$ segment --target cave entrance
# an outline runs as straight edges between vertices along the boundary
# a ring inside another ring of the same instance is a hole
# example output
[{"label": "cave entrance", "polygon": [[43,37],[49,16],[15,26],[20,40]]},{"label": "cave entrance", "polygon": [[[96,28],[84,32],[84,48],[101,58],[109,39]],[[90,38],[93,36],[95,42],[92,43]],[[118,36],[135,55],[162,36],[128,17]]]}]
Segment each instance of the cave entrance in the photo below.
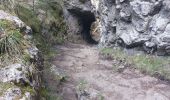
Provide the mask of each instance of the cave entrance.
[{"label": "cave entrance", "polygon": [[69,9],[68,11],[78,18],[80,24],[82,29],[81,30],[81,34],[84,40],[89,43],[92,44],[98,44],[98,41],[94,40],[92,37],[91,30],[91,26],[93,22],[95,22],[96,19],[94,13],[93,13],[89,11],[82,11],[75,9]]}]

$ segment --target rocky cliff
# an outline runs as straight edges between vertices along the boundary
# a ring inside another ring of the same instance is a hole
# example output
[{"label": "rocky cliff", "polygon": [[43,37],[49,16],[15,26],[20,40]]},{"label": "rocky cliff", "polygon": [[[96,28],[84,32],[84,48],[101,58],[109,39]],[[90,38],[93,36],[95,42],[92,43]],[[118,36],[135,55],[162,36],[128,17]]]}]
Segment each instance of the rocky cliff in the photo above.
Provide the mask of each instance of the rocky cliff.
[{"label": "rocky cliff", "polygon": [[170,53],[170,23],[169,25],[170,19],[169,20],[170,14],[170,5],[169,7],[170,1],[168,0],[89,0],[66,0],[65,3],[65,17],[70,30],[68,32],[77,34],[85,32],[88,34],[93,34],[89,31],[92,24],[92,23],[96,21],[96,26],[94,30],[97,30],[97,34],[101,35],[97,37],[101,39],[100,40],[99,44],[103,46],[118,46],[116,45],[122,46],[127,48],[140,47],[140,48],[148,53],[155,53],[155,51],[157,55],[169,55]]},{"label": "rocky cliff", "polygon": [[[47,94],[45,89],[40,87],[43,83],[41,80],[41,73],[45,71],[41,71],[43,64],[43,62],[39,54],[40,51],[48,53],[49,47],[48,45],[58,42],[62,42],[63,37],[65,34],[65,26],[62,18],[62,14],[60,6],[58,3],[58,0],[53,0],[49,1],[43,0],[23,0],[17,1],[8,0],[6,1],[0,1],[0,16],[0,72],[1,76],[0,81],[0,100],[40,100],[46,98],[41,98],[40,93],[45,91],[46,95],[42,93],[41,96],[46,97]],[[46,66],[46,69],[49,69],[48,66]],[[36,48],[39,47],[39,49]]]},{"label": "rocky cliff", "polygon": [[39,94],[38,91],[40,90],[41,84],[41,76],[39,72],[41,70],[42,62],[40,58],[39,51],[35,45],[31,42],[32,38],[32,29],[17,17],[5,12],[6,11],[0,10],[0,49],[1,47],[0,54],[0,76],[1,74],[0,81],[0,100],[35,100],[39,98]]},{"label": "rocky cliff", "polygon": [[40,100],[49,99],[49,98],[45,84],[43,78],[45,70],[48,70],[51,65],[49,61],[45,61],[52,55],[51,46],[54,44],[63,42],[65,38],[66,32],[66,27],[62,15],[62,10],[60,4],[63,3],[58,0],[4,0],[0,2],[0,72],[1,76],[0,81],[0,100]]}]

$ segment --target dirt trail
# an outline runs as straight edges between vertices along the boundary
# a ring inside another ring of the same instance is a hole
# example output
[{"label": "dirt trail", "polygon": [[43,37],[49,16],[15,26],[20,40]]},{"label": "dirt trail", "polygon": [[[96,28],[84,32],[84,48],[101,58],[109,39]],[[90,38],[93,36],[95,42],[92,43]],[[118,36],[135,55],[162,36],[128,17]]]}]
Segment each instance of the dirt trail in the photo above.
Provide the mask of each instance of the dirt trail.
[{"label": "dirt trail", "polygon": [[[59,69],[65,72],[68,76],[67,81],[60,86],[59,94],[62,95],[64,100],[170,100],[170,86],[164,82],[152,77],[145,75],[141,74],[139,71],[132,69],[128,68],[126,69],[121,73],[120,73],[113,71],[113,62],[108,60],[100,59],[99,54],[97,47],[85,45],[83,44],[73,44],[69,43],[62,46],[56,46],[57,51],[59,51],[59,55],[55,57],[54,61],[53,59],[53,64],[56,65],[56,69]],[[55,84],[54,82],[53,85]]]}]

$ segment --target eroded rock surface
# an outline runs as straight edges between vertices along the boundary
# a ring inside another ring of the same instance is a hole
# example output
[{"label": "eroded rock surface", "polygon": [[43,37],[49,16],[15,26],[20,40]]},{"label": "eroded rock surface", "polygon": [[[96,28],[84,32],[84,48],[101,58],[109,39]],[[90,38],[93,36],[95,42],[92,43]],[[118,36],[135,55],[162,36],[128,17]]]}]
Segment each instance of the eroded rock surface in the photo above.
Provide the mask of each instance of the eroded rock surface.
[{"label": "eroded rock surface", "polygon": [[[91,12],[95,14],[96,19],[99,19],[99,23],[98,25],[100,37],[100,44],[103,46],[117,46],[117,44],[127,47],[143,47],[143,49],[149,53],[154,53],[156,50],[158,55],[169,55],[170,53],[170,33],[169,35],[170,28],[170,24],[169,26],[170,18],[169,20],[170,14],[170,5],[169,7],[170,1],[168,0],[95,0],[87,1],[83,2],[83,3],[78,0],[71,0],[73,1],[66,2],[65,8],[68,10],[72,9],[77,10],[83,12],[87,11]],[[68,22],[72,22],[73,25],[74,21],[78,22],[77,21],[77,19],[70,14],[67,18],[72,20],[68,20]],[[78,28],[79,29],[81,30],[80,26],[76,25],[75,24],[76,30],[72,28],[71,24],[68,23],[68,24],[72,30],[72,32],[77,33]]]},{"label": "eroded rock surface", "polygon": [[[23,55],[19,55],[19,53],[16,58],[12,58],[16,61],[8,61],[7,64],[2,64],[4,63],[0,62],[0,76],[1,74],[0,81],[0,100],[37,100],[38,98],[39,93],[36,91],[40,89],[41,79],[40,75],[38,72],[40,66],[42,66],[42,64],[39,57],[39,51],[34,44],[30,44],[28,47],[22,48],[24,53],[20,53]],[[25,36],[21,37],[25,39],[26,42],[28,40],[29,42],[32,38],[31,34],[33,30],[17,17],[5,12],[6,11],[0,10],[0,20],[6,20],[11,22],[16,26],[16,30],[18,29]],[[27,60],[23,57],[26,55],[27,55]],[[21,42],[23,41],[18,41]]]},{"label": "eroded rock surface", "polygon": [[15,23],[16,27],[22,30],[27,34],[31,34],[32,33],[32,29],[28,26],[22,21],[17,17],[5,12],[2,10],[0,10],[0,19],[3,20],[7,20],[11,21]]}]

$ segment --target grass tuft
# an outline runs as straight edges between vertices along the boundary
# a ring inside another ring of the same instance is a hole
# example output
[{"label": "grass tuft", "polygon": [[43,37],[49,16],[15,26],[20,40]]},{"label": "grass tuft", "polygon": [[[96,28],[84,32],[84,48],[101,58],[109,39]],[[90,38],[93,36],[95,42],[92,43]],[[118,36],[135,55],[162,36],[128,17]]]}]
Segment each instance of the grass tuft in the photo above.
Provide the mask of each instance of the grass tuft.
[{"label": "grass tuft", "polygon": [[[129,55],[119,48],[114,49],[112,48],[105,48],[101,50],[101,54],[107,56],[111,57],[114,61],[115,59],[117,60],[121,60],[121,61],[125,60],[126,62],[126,64],[133,65],[131,66],[140,70],[140,71],[148,74],[152,76],[155,76],[161,79],[166,80],[170,80],[170,57],[161,57],[153,55],[141,54],[139,54]],[[119,66],[115,66],[113,67],[117,67]]]},{"label": "grass tuft", "polygon": [[[3,64],[11,62],[11,60],[15,61],[21,57],[23,53],[23,49],[25,49],[28,45],[27,46],[27,42],[28,41],[24,40],[23,36],[20,32],[20,30],[15,27],[14,23],[11,22],[6,20],[0,20],[0,62],[1,62],[0,64],[3,65]],[[18,58],[16,59],[13,58]]]}]

